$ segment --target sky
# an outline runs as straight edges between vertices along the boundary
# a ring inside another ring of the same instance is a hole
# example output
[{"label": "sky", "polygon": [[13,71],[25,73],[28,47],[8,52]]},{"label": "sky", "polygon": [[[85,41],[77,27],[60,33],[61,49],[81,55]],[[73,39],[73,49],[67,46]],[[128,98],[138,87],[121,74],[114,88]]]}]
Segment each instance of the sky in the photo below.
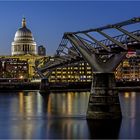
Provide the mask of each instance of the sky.
[{"label": "sky", "polygon": [[109,24],[115,23],[135,17],[140,17],[140,1],[101,1],[62,1],[55,1],[0,1],[0,55],[11,55],[11,43],[14,39],[15,34],[17,30],[21,27],[21,21],[24,16],[27,22],[27,26],[32,32],[37,46],[42,45],[46,47],[46,51],[48,55],[53,55],[58,47],[61,41],[64,32],[70,32],[89,29],[98,27],[103,26]]}]

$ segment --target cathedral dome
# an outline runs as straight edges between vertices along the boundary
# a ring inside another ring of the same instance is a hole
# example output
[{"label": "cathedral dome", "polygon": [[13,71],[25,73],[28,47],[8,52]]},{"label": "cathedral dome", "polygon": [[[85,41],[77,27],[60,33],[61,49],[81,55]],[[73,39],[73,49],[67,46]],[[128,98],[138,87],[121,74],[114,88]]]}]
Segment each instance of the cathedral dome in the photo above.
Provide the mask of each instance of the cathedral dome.
[{"label": "cathedral dome", "polygon": [[22,20],[22,27],[17,30],[15,34],[14,41],[12,43],[12,55],[17,55],[32,54],[37,54],[36,47],[36,42],[34,42],[34,39],[32,33],[26,26],[26,21],[24,17]]},{"label": "cathedral dome", "polygon": [[26,26],[26,21],[24,17],[22,20],[22,27],[18,29],[16,33],[15,32],[15,36],[14,41],[18,41],[16,42],[23,41],[33,41],[34,39],[32,33]]}]

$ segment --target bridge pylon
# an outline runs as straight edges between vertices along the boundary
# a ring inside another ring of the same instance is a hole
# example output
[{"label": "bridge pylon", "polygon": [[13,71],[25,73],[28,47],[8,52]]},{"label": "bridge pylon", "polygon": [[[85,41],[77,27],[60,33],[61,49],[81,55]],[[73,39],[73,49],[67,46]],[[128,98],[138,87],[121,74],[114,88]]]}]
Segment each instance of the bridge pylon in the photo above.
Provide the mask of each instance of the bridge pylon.
[{"label": "bridge pylon", "polygon": [[67,38],[72,42],[75,47],[81,54],[84,59],[89,63],[92,68],[94,72],[93,77],[91,88],[91,93],[89,99],[88,107],[87,112],[87,116],[86,114],[87,119],[118,119],[122,117],[120,104],[118,92],[116,86],[115,76],[113,71],[115,70],[118,65],[122,60],[125,56],[126,54],[125,50],[124,52],[114,53],[109,52],[107,55],[104,55],[104,58],[100,57],[100,54],[95,53],[88,51],[84,44],[83,46],[81,42],[80,44],[79,41],[75,36],[71,34],[72,35],[67,35]]},{"label": "bridge pylon", "polygon": [[121,118],[121,111],[119,99],[118,92],[116,88],[116,83],[114,73],[94,73],[91,89],[91,93],[89,99],[88,107],[87,112],[87,119],[117,119]]}]

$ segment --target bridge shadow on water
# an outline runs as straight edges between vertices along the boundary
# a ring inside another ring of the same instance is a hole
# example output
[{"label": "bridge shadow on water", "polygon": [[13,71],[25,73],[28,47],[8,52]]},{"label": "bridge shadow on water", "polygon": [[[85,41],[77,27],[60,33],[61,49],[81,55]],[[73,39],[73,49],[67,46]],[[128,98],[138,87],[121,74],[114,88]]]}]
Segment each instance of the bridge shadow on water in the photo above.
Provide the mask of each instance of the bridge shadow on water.
[{"label": "bridge shadow on water", "polygon": [[121,125],[121,122],[123,121],[119,120],[87,120],[89,130],[90,134],[90,138],[95,139],[116,139],[118,138]]}]

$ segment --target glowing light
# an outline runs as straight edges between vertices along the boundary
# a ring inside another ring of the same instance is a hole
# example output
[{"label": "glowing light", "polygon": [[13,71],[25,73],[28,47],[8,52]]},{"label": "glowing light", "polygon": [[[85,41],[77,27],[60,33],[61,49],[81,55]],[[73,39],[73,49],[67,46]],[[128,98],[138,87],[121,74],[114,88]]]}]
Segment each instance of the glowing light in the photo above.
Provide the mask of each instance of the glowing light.
[{"label": "glowing light", "polygon": [[19,78],[19,79],[23,79],[23,78],[22,74]]},{"label": "glowing light", "polygon": [[128,92],[125,92],[124,95],[125,98],[129,98],[130,96]]}]

